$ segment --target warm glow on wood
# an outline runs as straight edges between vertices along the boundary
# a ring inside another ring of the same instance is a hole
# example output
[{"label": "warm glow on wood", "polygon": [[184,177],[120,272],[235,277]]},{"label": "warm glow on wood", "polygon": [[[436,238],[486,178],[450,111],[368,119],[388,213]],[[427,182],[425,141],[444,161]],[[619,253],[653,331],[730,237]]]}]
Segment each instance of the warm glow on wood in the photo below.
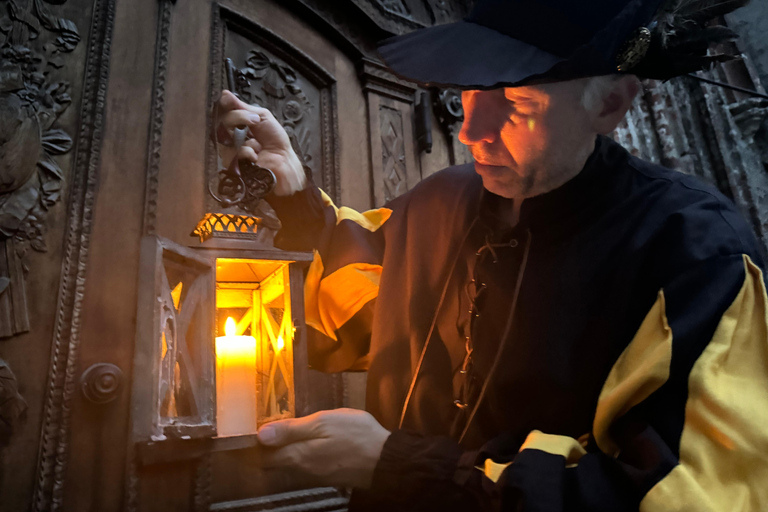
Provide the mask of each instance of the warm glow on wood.
[{"label": "warm glow on wood", "polygon": [[285,344],[284,340],[283,340],[282,336],[278,336],[277,341],[277,352],[279,353],[284,348]]},{"label": "warm glow on wood", "polygon": [[256,361],[257,343],[253,336],[236,336],[236,323],[230,316],[225,323],[225,336],[216,337],[217,423],[219,436],[246,434],[255,432],[257,427],[256,381],[257,377]]}]

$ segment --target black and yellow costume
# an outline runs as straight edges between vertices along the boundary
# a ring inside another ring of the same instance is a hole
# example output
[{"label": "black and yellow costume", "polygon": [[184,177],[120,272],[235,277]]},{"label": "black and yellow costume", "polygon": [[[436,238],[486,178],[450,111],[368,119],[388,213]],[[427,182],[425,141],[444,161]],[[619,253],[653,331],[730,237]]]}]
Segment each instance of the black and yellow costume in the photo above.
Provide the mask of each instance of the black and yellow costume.
[{"label": "black and yellow costume", "polygon": [[506,200],[486,192],[470,164],[438,172],[384,208],[362,214],[335,206],[314,187],[290,197],[270,199],[283,224],[276,243],[290,249],[317,249],[306,283],[306,321],[323,334],[311,348],[313,366],[330,371],[368,367],[367,408],[392,434],[386,444],[370,491],[354,493],[352,507],[361,510],[519,510],[768,511],[768,325],[761,259],[751,230],[727,199],[688,176],[641,161],[607,138],[600,138],[582,173],[560,188],[523,202],[519,225],[508,229],[495,215]]}]

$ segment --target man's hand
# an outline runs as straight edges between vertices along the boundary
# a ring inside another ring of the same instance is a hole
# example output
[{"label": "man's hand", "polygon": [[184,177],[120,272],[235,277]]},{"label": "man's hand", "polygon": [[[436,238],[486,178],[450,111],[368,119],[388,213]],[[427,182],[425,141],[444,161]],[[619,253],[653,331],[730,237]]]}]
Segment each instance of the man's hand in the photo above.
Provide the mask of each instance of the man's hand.
[{"label": "man's hand", "polygon": [[[301,162],[292,147],[287,133],[269,110],[242,102],[229,91],[224,90],[214,110],[216,137],[223,165],[228,168],[233,158],[250,161],[273,171],[278,181],[274,191],[275,195],[290,195],[305,188],[306,178]],[[233,132],[236,128],[247,128],[249,136],[237,153],[235,146]]]},{"label": "man's hand", "polygon": [[344,487],[370,488],[374,470],[389,434],[368,412],[352,409],[339,409],[319,412],[306,417],[273,422],[262,427],[257,434],[263,448],[261,465],[266,468],[285,467],[299,472],[313,485]]}]

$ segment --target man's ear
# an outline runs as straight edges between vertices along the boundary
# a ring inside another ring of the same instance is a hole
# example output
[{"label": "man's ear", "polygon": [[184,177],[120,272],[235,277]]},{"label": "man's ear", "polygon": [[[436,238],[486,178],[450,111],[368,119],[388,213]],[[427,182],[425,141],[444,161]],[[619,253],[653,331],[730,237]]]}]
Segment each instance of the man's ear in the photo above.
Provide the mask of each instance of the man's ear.
[{"label": "man's ear", "polygon": [[618,79],[609,93],[604,97],[601,108],[594,119],[594,123],[595,131],[600,134],[605,135],[609,134],[614,131],[619,124],[624,118],[627,112],[630,108],[634,99],[640,91],[640,82],[635,76],[625,76]]}]

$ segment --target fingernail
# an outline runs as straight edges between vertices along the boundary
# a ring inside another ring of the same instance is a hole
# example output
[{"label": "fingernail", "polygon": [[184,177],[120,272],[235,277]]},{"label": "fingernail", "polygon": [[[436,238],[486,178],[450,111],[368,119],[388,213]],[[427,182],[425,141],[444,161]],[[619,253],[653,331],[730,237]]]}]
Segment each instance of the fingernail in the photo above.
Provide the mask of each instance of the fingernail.
[{"label": "fingernail", "polygon": [[258,123],[262,120],[261,119],[259,115],[250,115],[249,117],[249,121],[252,123]]},{"label": "fingernail", "polygon": [[270,427],[262,427],[258,432],[258,437],[260,441],[265,444],[270,444],[274,441],[276,436],[274,428]]}]

